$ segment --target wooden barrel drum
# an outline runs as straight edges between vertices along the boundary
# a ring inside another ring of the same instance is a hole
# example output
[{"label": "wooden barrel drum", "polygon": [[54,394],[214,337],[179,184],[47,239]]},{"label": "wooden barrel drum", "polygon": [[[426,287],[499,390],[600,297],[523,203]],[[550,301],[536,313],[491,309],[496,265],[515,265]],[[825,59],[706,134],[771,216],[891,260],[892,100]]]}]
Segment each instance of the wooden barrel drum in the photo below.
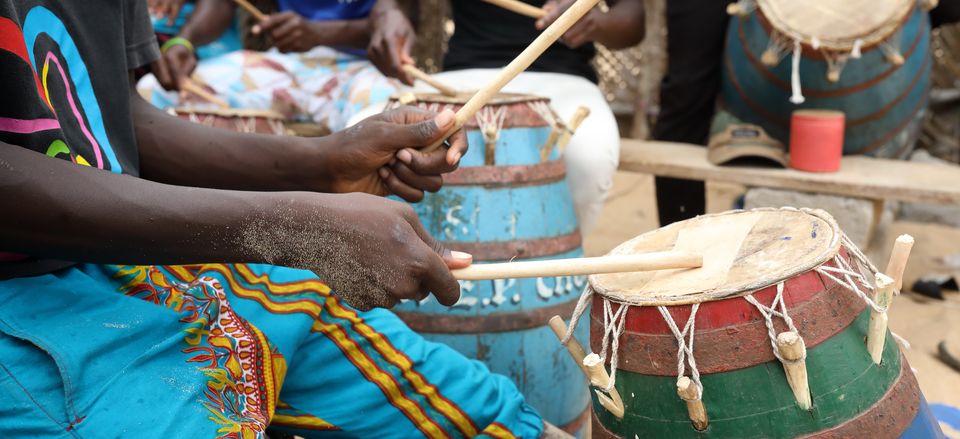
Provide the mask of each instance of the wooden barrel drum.
[{"label": "wooden barrel drum", "polygon": [[[888,282],[841,232],[832,218],[822,211],[783,208],[733,212],[699,217],[649,232],[615,248],[613,255],[676,249],[702,252],[705,264],[700,269],[590,276],[588,294],[592,294],[591,343],[594,352],[611,352],[606,359],[617,390],[623,401],[624,414],[621,419],[594,402],[594,437],[644,437],[777,438],[800,437],[943,437],[927,406],[915,378],[893,337],[883,327],[874,340],[867,330],[885,309],[874,288],[891,293]],[[620,343],[615,362],[612,352],[614,338]],[[869,350],[875,349],[877,365]]]},{"label": "wooden barrel drum", "polygon": [[[581,239],[565,175],[565,165],[557,144],[562,126],[550,110],[548,99],[530,96],[501,94],[465,125],[470,149],[462,159],[460,169],[444,177],[444,189],[414,205],[426,229],[450,248],[473,253],[475,262],[546,259],[582,256]],[[570,313],[586,281],[584,276],[461,282],[462,298],[451,308],[441,306],[433,298],[401,304],[394,310],[410,327],[431,340],[445,343],[467,356],[484,362],[492,371],[512,378],[532,406],[548,421],[572,433],[582,434],[589,421],[589,399],[585,382],[578,367],[570,362],[546,323],[550,315]],[[437,111],[459,109],[470,96],[448,97],[437,94],[418,94],[410,104]],[[586,340],[586,326],[577,333],[579,339]]]},{"label": "wooden barrel drum", "polygon": [[731,20],[727,37],[721,93],[721,105],[743,122],[760,125],[772,136],[785,144],[789,142],[790,114],[797,109],[823,109],[843,111],[846,115],[844,153],[902,158],[910,152],[918,135],[927,104],[931,66],[929,43],[929,18],[917,0],[808,0],[743,0],[730,6],[735,15]]}]

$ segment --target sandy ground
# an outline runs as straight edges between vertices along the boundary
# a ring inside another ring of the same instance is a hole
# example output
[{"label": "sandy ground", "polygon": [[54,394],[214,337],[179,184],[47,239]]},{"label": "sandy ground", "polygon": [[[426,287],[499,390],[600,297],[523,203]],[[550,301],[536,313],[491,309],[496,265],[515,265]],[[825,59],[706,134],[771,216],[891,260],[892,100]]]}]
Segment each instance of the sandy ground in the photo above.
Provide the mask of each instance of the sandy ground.
[{"label": "sandy ground", "polygon": [[[890,316],[891,329],[908,340],[913,347],[905,352],[909,362],[917,371],[918,379],[928,401],[960,406],[960,374],[940,362],[936,356],[937,342],[946,339],[956,352],[960,352],[960,294],[948,292],[946,301],[936,301],[911,293],[905,293],[895,300]],[[621,172],[616,175],[613,189],[596,228],[585,240],[586,251],[590,256],[603,254],[620,243],[657,226],[652,177],[648,175]],[[885,248],[879,248],[870,253],[882,255],[873,259],[877,266],[884,267],[895,237],[905,232],[915,237],[916,241],[905,275],[905,285],[911,285],[918,276],[933,272],[943,272],[945,268],[939,258],[946,255],[960,253],[960,230],[938,225],[901,222],[894,222],[886,232],[883,240]],[[733,201],[743,190],[742,186],[723,184],[709,184],[707,209],[711,212],[730,210]]]}]

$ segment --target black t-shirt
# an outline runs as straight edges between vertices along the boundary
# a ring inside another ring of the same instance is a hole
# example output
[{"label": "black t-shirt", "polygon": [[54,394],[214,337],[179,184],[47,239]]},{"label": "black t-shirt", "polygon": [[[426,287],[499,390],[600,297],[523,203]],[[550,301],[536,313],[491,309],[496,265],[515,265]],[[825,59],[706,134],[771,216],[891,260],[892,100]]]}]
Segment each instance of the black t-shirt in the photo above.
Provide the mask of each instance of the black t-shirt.
[{"label": "black t-shirt", "polygon": [[[0,0],[0,138],[0,142],[16,145],[53,157],[118,173],[138,175],[138,155],[129,104],[128,70],[150,63],[159,56],[145,0]],[[9,254],[0,254],[0,274],[0,278],[39,273],[63,266],[64,262],[25,259]],[[48,184],[58,184],[54,177]]]},{"label": "black t-shirt", "polygon": [[[449,42],[447,54],[444,59],[444,70],[457,70],[473,68],[499,68],[505,66],[524,50],[541,33],[534,26],[534,19],[512,12],[481,0],[451,0],[455,30]],[[596,73],[590,63],[595,53],[593,44],[586,44],[577,49],[572,49],[558,41],[531,65],[529,70],[546,72],[563,73],[581,76],[596,83]],[[521,0],[526,3],[541,7],[545,0]]]}]

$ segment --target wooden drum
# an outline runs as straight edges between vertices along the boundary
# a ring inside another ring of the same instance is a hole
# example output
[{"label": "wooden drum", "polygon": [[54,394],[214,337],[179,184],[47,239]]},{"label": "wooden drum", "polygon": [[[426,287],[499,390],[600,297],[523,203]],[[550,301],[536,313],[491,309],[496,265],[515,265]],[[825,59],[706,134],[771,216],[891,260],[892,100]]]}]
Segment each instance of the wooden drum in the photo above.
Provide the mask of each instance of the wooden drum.
[{"label": "wooden drum", "polygon": [[921,0],[741,0],[728,8],[734,14],[729,27],[724,60],[721,99],[721,105],[743,122],[760,125],[772,136],[785,144],[789,142],[790,114],[800,108],[836,110],[846,113],[844,153],[903,158],[912,150],[926,110],[931,68],[929,19],[924,9],[929,2]]},{"label": "wooden drum", "polygon": [[822,211],[787,208],[732,212],[703,216],[646,233],[615,248],[612,255],[676,249],[702,253],[705,263],[700,269],[590,276],[584,303],[592,302],[590,321],[592,349],[605,355],[615,391],[622,397],[623,417],[617,417],[598,402],[594,406],[594,437],[651,437],[770,438],[807,437],[941,437],[940,429],[927,407],[914,375],[884,323],[895,283],[880,273],[840,231],[834,219]]},{"label": "wooden drum", "polygon": [[218,109],[181,107],[167,110],[171,114],[192,122],[211,127],[221,128],[243,133],[255,133],[279,135],[287,135],[289,131],[285,128],[283,115],[272,111],[243,109]]},{"label": "wooden drum", "polygon": [[[444,188],[414,206],[427,230],[450,248],[472,253],[476,262],[562,258],[582,256],[581,241],[571,197],[565,178],[565,165],[557,144],[564,130],[550,109],[548,99],[532,96],[501,94],[465,124],[470,149],[461,161],[461,169],[444,176]],[[588,389],[577,366],[569,361],[546,324],[548,317],[560,313],[569,314],[586,282],[585,276],[485,281],[461,281],[462,298],[451,309],[440,305],[433,298],[400,304],[395,311],[410,327],[431,340],[445,343],[467,356],[484,362],[492,371],[512,378],[527,400],[548,421],[572,433],[581,433],[590,418]],[[459,109],[470,96],[452,97],[426,93],[406,96],[404,102],[435,111]],[[586,326],[576,335],[585,341]]]}]

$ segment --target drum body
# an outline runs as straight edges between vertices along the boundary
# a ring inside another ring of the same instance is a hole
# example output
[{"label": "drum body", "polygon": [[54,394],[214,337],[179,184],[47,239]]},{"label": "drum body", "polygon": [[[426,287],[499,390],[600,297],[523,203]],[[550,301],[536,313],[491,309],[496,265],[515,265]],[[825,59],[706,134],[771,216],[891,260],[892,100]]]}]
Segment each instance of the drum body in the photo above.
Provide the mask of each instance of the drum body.
[{"label": "drum body", "polygon": [[[616,248],[613,253],[660,250],[677,247],[700,248],[704,255],[704,269],[688,273],[614,277],[592,276],[589,284],[596,290],[591,318],[591,342],[594,352],[601,352],[605,327],[610,326],[602,311],[606,305],[615,312],[628,303],[619,345],[615,387],[623,398],[626,415],[620,420],[595,403],[594,437],[658,437],[763,438],[815,437],[943,437],[938,425],[926,406],[915,377],[892,336],[887,332],[881,364],[874,364],[864,342],[872,308],[846,283],[847,277],[838,270],[867,274],[873,268],[842,235],[832,218],[821,211],[766,209],[704,216],[645,234]],[[782,316],[770,315],[772,327],[754,302],[785,313],[806,345],[805,363],[812,405],[809,411],[800,407],[772,346],[773,335],[791,329]],[[685,402],[678,397],[678,346],[689,343],[694,361],[684,360],[682,376],[698,376],[702,383],[702,401],[710,420],[704,432],[693,427]],[[668,319],[682,332],[689,327],[691,333],[674,334]],[[857,286],[869,295],[868,287],[861,283]]]},{"label": "drum body", "polygon": [[287,135],[288,133],[284,125],[284,119],[281,114],[270,111],[239,109],[214,109],[181,107],[168,110],[171,114],[186,120],[206,126],[220,128],[245,133],[255,133],[279,135]]},{"label": "drum body", "polygon": [[[902,158],[912,151],[927,107],[931,66],[929,16],[910,0],[877,0],[876,4],[891,5],[889,14],[873,20],[861,20],[862,16],[871,12],[874,2],[860,2],[861,10],[848,16],[824,13],[813,15],[802,23],[815,29],[805,29],[800,26],[785,29],[783,13],[786,0],[757,0],[757,8],[747,15],[731,17],[722,69],[721,106],[744,122],[760,125],[772,136],[785,144],[789,143],[790,114],[796,109],[825,109],[843,111],[847,116],[843,153]],[[802,43],[798,68],[798,84],[805,100],[799,105],[791,102],[792,91],[793,53],[795,40]],[[815,11],[817,7],[842,8],[849,2],[817,0],[810,2],[792,2]],[[826,38],[831,29],[850,29],[845,35],[821,42],[817,37]],[[875,28],[856,29],[859,21],[873,22]],[[769,55],[778,60],[774,66],[764,63],[764,57]],[[901,5],[907,5],[901,13],[895,9]]]},{"label": "drum body", "polygon": [[[470,148],[457,171],[444,176],[444,189],[414,205],[425,228],[449,248],[471,253],[476,263],[573,257],[582,256],[581,241],[571,197],[565,178],[565,164],[555,145],[557,135],[547,98],[502,94],[465,125]],[[586,282],[586,277],[552,277],[548,278],[477,281],[461,281],[461,301],[447,309],[431,297],[419,303],[406,301],[395,308],[398,315],[413,329],[430,340],[449,345],[466,356],[483,362],[494,372],[510,377],[544,419],[574,434],[589,426],[589,398],[585,379],[576,365],[572,364],[546,323],[552,315],[569,314]],[[446,109],[457,110],[469,96],[460,99],[419,93],[415,105],[436,111]],[[581,340],[587,339],[585,326],[577,334]]]}]

